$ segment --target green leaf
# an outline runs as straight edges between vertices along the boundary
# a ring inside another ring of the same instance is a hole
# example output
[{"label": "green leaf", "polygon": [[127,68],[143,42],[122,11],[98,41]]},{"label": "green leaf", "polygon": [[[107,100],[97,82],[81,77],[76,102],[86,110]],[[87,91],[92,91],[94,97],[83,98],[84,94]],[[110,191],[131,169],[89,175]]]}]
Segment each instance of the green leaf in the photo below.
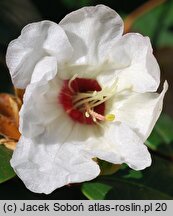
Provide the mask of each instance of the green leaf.
[{"label": "green leaf", "polygon": [[126,179],[131,179],[129,178],[136,179],[140,179],[144,176],[143,175],[141,171],[129,170],[129,173],[126,175],[124,175],[125,180]]},{"label": "green leaf", "polygon": [[158,152],[163,155],[173,158],[173,121],[168,115],[164,114],[162,114],[159,119],[154,128],[150,136],[146,142],[147,146],[153,150]]},{"label": "green leaf", "polygon": [[81,188],[81,189],[83,193],[88,199],[93,200],[100,200],[104,199],[104,198],[108,192],[112,187],[109,185],[103,183],[95,182],[86,182],[85,184],[84,182]]},{"label": "green leaf", "polygon": [[172,41],[173,35],[173,29],[172,31],[173,25],[173,0],[169,0],[162,4],[146,13],[142,16],[137,19],[132,28],[133,31],[139,32],[145,35],[149,36],[152,41],[152,43],[158,47],[173,45],[173,39]]},{"label": "green leaf", "polygon": [[82,187],[82,191],[85,196],[89,199],[113,199],[117,200],[122,199],[131,200],[129,199],[134,199],[138,200],[143,199],[149,200],[154,199],[173,199],[173,164],[168,161],[155,156],[153,160],[152,166],[142,171],[135,171],[125,166],[115,174],[111,176],[99,176],[96,180],[87,183],[83,183]]},{"label": "green leaf", "polygon": [[2,145],[0,145],[0,183],[4,182],[14,177],[15,175],[14,171],[13,170],[10,165],[10,162],[9,162],[12,156],[12,151],[9,150]]}]

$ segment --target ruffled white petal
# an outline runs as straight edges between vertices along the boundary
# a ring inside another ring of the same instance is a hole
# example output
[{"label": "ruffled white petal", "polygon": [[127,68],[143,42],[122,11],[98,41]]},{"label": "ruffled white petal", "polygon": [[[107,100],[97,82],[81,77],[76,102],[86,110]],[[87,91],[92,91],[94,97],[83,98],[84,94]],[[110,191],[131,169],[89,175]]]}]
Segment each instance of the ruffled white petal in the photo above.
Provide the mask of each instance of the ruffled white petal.
[{"label": "ruffled white petal", "polygon": [[[58,140],[54,143],[49,142],[39,143],[33,139],[28,139],[24,137],[21,138],[13,155],[11,162],[11,164],[18,176],[22,179],[25,184],[27,188],[34,192],[38,193],[42,193],[49,194],[54,190],[65,185],[72,183],[76,183],[90,180],[94,178],[99,175],[100,171],[99,166],[91,159],[90,155],[82,150],[83,145],[76,145],[68,140],[70,134],[66,133],[65,136],[63,134],[64,142]],[[66,128],[69,127],[67,123]]]},{"label": "ruffled white petal", "polygon": [[88,151],[94,156],[106,161],[116,164],[120,164],[125,163],[129,165],[132,168],[136,170],[141,170],[151,165],[151,158],[146,146],[144,145],[142,141],[136,134],[133,130],[132,130],[125,124],[118,122],[116,122],[109,125],[108,128],[105,128],[105,135],[101,136],[96,139],[92,139],[90,143],[90,144],[87,145]]},{"label": "ruffled white petal", "polygon": [[168,84],[165,80],[163,91],[162,90],[161,94],[155,93],[143,93],[143,94],[131,92],[125,92],[115,97],[115,102],[113,108],[111,112],[115,113],[116,119],[118,121],[124,122],[130,126],[141,138],[143,142],[147,139],[151,132],[156,122],[159,117],[162,110],[164,96],[168,88]]},{"label": "ruffled white petal", "polygon": [[34,83],[42,81],[41,83],[44,83],[52,79],[56,76],[58,68],[57,67],[57,61],[55,57],[49,56],[45,56],[47,57],[42,58],[36,65],[34,69],[33,73],[31,77],[31,83]]},{"label": "ruffled white petal", "polygon": [[56,57],[57,61],[65,61],[71,57],[73,51],[71,46],[65,33],[61,27],[53,22],[47,21],[38,22],[29,24],[22,30],[21,34],[17,39],[12,41],[9,45],[7,50],[6,61],[9,68],[13,83],[16,87],[21,88],[25,88],[30,82],[32,74],[33,74],[34,68],[38,61],[39,61],[46,56],[52,56]]},{"label": "ruffled white petal", "polygon": [[119,84],[118,86],[120,90],[125,88],[128,86],[132,86],[133,90],[139,92],[152,92],[156,91],[160,83],[160,70],[157,62],[154,56],[153,55],[150,41],[148,37],[143,37],[142,35],[133,33],[129,33],[129,34],[124,35],[121,40],[120,42],[119,40],[118,46],[124,46],[125,51],[131,60],[131,62],[130,66],[126,68],[119,72],[118,76],[119,80]]},{"label": "ruffled white petal", "polygon": [[65,31],[75,51],[73,58],[73,62],[77,64],[93,64],[98,63],[102,60],[106,50],[108,49],[112,42],[118,40],[122,36],[123,30],[123,22],[119,15],[113,10],[106,6],[102,5],[98,5],[94,7],[85,7],[71,13],[66,16],[60,23],[60,24]]},{"label": "ruffled white petal", "polygon": [[40,85],[34,83],[27,86],[24,97],[24,102],[22,108],[20,112],[20,132],[26,137],[33,137],[38,135],[44,132],[46,126],[52,122],[52,121],[60,116],[61,116],[63,112],[65,114],[63,109],[61,108],[63,107],[58,104],[58,97],[62,84],[63,81],[59,80],[57,77],[47,83]]},{"label": "ruffled white petal", "polygon": [[143,37],[142,35],[135,33],[130,33],[125,35],[110,48],[108,55],[108,59],[109,65],[112,65],[112,70],[105,70],[100,73],[97,79],[104,86],[112,83],[116,79],[118,80],[117,91],[120,91],[128,87],[134,89],[132,90],[141,93],[148,92],[152,92],[156,91],[159,85],[160,81],[160,70],[157,61],[153,55],[150,41],[148,37]]}]

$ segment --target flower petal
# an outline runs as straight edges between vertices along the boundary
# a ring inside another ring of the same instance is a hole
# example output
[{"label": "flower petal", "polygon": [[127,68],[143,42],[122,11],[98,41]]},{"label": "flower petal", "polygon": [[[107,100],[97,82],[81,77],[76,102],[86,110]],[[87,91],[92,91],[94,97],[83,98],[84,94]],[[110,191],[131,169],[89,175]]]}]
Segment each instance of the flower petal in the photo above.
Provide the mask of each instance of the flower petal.
[{"label": "flower petal", "polygon": [[121,18],[115,11],[108,7],[103,5],[98,5],[94,7],[85,7],[78,10],[67,15],[60,23],[60,24],[65,31],[75,51],[73,60],[75,60],[77,64],[89,64],[98,63],[104,54],[104,51],[107,50],[112,42],[118,40],[122,36],[123,30],[123,22]]},{"label": "flower petal", "polygon": [[69,135],[70,134],[66,133],[66,140],[64,140],[64,143],[58,142],[53,144],[44,142],[45,143],[36,143],[33,139],[29,139],[22,137],[17,145],[17,148],[14,153],[11,162],[11,164],[18,176],[22,179],[25,184],[27,188],[34,192],[39,193],[43,193],[47,194],[51,193],[55,189],[71,183],[76,183],[93,179],[94,178],[99,175],[100,171],[99,167],[94,161],[90,159],[89,155],[88,155],[81,150],[83,146],[79,145],[75,145],[67,140]]},{"label": "flower petal", "polygon": [[[119,81],[118,86],[120,90],[123,89],[128,86],[132,86],[133,90],[139,92],[143,93],[144,92],[152,92],[156,91],[160,83],[160,71],[159,66],[154,56],[153,55],[150,41],[148,37],[143,37],[142,35],[133,33],[129,33],[129,34],[124,35],[118,45],[119,47],[123,46],[127,56],[131,59],[131,63],[130,66],[122,70],[118,75]],[[118,46],[117,49],[118,51]]]},{"label": "flower petal", "polygon": [[55,57],[49,56],[45,56],[47,57],[42,58],[36,65],[33,72],[31,79],[31,83],[39,82],[40,81],[45,82],[50,80],[54,78],[57,73],[57,61]]},{"label": "flower petal", "polygon": [[61,116],[64,111],[61,106],[58,105],[58,95],[62,85],[62,81],[58,79],[56,79],[57,77],[56,78],[52,80],[47,83],[40,85],[38,85],[34,83],[27,86],[24,97],[24,102],[20,112],[20,130],[22,134],[26,137],[31,137],[36,136],[43,132],[45,130],[45,126],[55,119],[59,116]]},{"label": "flower petal", "polygon": [[112,70],[105,70],[100,73],[98,77],[98,82],[104,86],[109,85],[117,79],[118,80],[117,85],[117,91],[120,91],[126,88],[132,88],[134,91],[142,93],[147,92],[152,92],[156,91],[159,85],[160,81],[160,71],[158,63],[153,55],[150,41],[148,37],[143,37],[142,35],[135,33],[130,33],[125,35],[118,41],[113,44],[108,55],[108,61],[111,66],[112,64]]},{"label": "flower petal", "polygon": [[163,90],[160,95],[157,93],[142,93],[144,94],[136,93],[127,93],[120,95],[116,97],[114,106],[111,112],[115,112],[117,122],[118,121],[124,122],[127,124],[140,136],[144,143],[146,139],[147,139],[151,132],[161,112],[163,104],[163,99],[166,92],[168,88],[168,85],[166,81],[165,81]]},{"label": "flower petal", "polygon": [[30,82],[33,71],[36,64],[39,60],[46,56],[55,56],[57,59],[57,61],[64,61],[72,56],[72,48],[65,33],[61,27],[54,22],[46,21],[41,21],[43,22],[38,22],[27,25],[22,31],[20,36],[15,40],[10,43],[7,50],[6,61],[9,68],[14,85],[19,88],[25,88]]},{"label": "flower petal", "polygon": [[31,190],[38,193],[50,193],[57,188],[58,188],[70,183],[76,183],[93,179],[94,178],[99,175],[100,171],[99,166],[92,160],[92,156],[85,149],[85,147],[89,141],[91,136],[97,137],[99,133],[96,131],[99,130],[95,127],[91,127],[87,125],[81,126],[80,124],[76,124],[70,119],[65,112],[56,119],[50,123],[46,125],[44,132],[33,138],[27,138],[22,136],[13,155],[11,162],[11,164],[17,174],[24,182],[27,187]]},{"label": "flower petal", "polygon": [[106,130],[104,136],[102,136],[96,139],[92,140],[92,142],[91,143],[87,145],[88,151],[94,156],[106,161],[116,164],[120,164],[125,163],[129,165],[132,168],[136,170],[141,170],[151,165],[151,158],[146,146],[143,143],[139,137],[125,124],[119,122],[115,122],[115,123],[110,124]]}]

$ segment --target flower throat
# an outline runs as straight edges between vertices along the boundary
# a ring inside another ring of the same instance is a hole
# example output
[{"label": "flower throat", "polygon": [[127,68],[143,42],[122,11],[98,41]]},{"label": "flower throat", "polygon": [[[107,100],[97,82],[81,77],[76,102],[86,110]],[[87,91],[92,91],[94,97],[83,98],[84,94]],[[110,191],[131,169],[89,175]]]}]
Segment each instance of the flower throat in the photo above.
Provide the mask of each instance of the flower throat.
[{"label": "flower throat", "polygon": [[100,121],[113,121],[115,117],[113,114],[111,114],[105,115],[105,102],[113,96],[115,91],[115,85],[102,89],[101,87],[96,80],[92,79],[80,78],[76,78],[76,76],[75,76],[70,80],[65,80],[59,96],[59,101],[70,118],[77,122],[84,124],[99,124]]}]

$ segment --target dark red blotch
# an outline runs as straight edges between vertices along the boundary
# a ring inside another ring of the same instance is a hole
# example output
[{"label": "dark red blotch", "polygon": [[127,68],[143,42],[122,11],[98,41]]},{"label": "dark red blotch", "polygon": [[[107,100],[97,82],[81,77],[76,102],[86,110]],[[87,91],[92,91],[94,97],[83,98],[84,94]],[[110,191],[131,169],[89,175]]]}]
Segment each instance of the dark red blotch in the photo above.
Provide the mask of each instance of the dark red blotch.
[{"label": "dark red blotch", "polygon": [[[85,115],[85,111],[83,112],[75,108],[74,107],[73,102],[73,98],[78,92],[82,92],[95,91],[101,91],[101,88],[97,81],[93,79],[77,78],[71,82],[71,88],[72,88],[74,92],[71,91],[68,86],[69,80],[65,80],[59,96],[58,99],[60,103],[63,107],[66,112],[70,117],[72,119],[76,122],[78,122],[84,124],[94,124],[92,117],[87,118]],[[102,115],[104,115],[105,107],[105,103],[103,103],[99,105],[95,107],[94,106],[94,111]]]}]

